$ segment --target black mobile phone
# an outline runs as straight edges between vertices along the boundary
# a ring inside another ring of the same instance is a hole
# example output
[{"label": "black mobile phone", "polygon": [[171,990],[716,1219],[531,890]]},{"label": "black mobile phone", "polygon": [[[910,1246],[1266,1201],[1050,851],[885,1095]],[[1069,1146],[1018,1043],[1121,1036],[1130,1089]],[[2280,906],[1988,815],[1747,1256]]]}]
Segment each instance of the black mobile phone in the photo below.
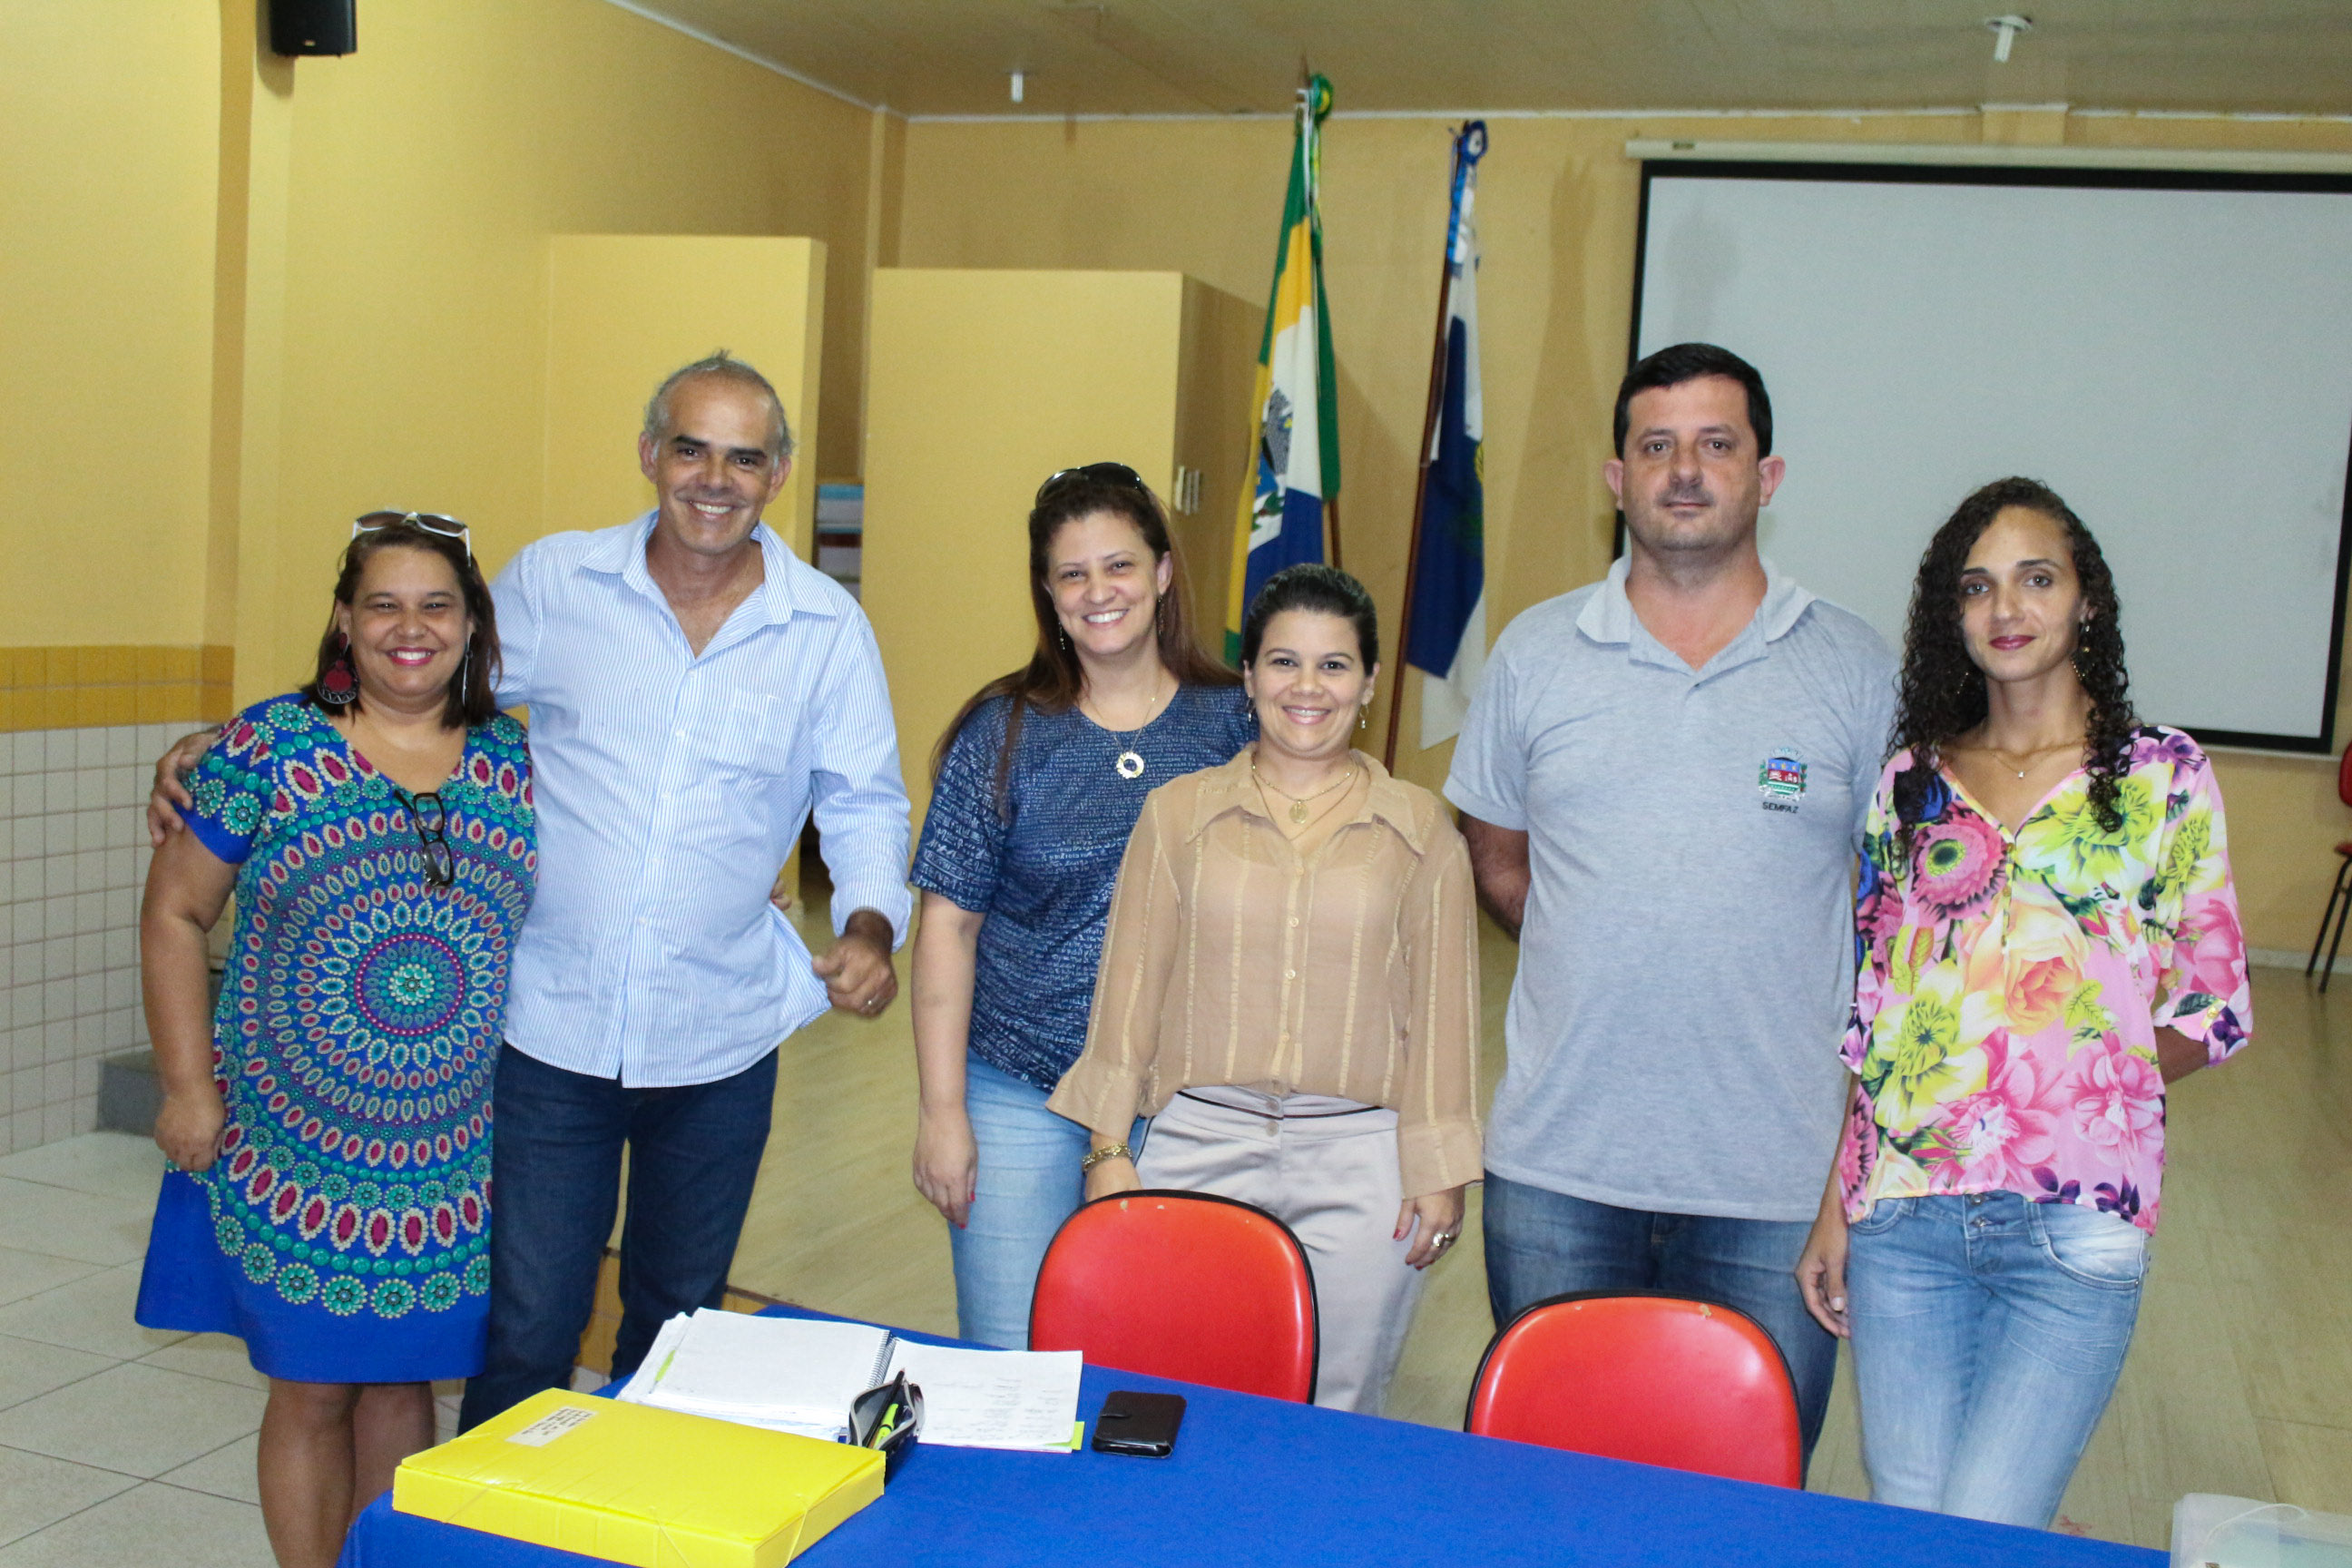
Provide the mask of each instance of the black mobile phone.
[{"label": "black mobile phone", "polygon": [[1185,1409],[1185,1400],[1180,1395],[1130,1391],[1114,1391],[1108,1394],[1097,1416],[1091,1447],[1099,1452],[1150,1457],[1167,1457],[1171,1454]]}]

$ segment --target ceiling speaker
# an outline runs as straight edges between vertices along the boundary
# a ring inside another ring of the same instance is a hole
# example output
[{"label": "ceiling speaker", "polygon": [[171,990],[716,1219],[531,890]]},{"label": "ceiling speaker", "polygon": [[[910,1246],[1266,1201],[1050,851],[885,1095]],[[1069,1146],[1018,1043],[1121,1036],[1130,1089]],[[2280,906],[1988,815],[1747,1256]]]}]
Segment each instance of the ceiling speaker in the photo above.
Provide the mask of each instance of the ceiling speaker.
[{"label": "ceiling speaker", "polygon": [[342,56],[356,52],[355,0],[268,0],[270,47],[278,56]]}]

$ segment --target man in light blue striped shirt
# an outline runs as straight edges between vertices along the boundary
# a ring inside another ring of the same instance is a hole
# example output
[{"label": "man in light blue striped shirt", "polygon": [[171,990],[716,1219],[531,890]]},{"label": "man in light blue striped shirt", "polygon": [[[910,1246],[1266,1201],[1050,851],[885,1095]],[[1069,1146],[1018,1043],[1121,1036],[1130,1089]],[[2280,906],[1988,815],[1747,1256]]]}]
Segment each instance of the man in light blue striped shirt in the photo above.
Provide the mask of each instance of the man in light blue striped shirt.
[{"label": "man in light blue striped shirt", "polygon": [[[500,702],[529,705],[541,855],[538,892],[516,950],[495,1093],[491,1321],[486,1370],[468,1384],[462,1420],[469,1427],[537,1391],[567,1383],[614,1213],[623,1144],[631,1157],[614,1375],[633,1371],[667,1317],[719,1300],[768,1134],[779,1041],[833,1006],[872,1017],[896,994],[891,952],[908,921],[908,816],[883,669],[871,628],[852,596],[794,555],[759,519],[789,474],[792,438],[773,388],[747,366],[720,354],[674,374],[650,402],[639,458],[660,501],[651,514],[600,532],[555,533],[520,551],[494,584],[504,660]],[[835,944],[815,959],[768,896],[812,809],[834,885]]]}]

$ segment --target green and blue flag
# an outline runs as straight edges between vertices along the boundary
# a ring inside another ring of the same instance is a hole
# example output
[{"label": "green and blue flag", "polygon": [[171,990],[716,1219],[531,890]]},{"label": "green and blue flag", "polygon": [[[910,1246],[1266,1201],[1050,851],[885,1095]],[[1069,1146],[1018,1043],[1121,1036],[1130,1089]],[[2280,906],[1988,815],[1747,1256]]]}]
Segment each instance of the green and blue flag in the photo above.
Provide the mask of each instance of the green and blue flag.
[{"label": "green and blue flag", "polygon": [[1227,658],[1238,660],[1243,614],[1267,577],[1287,565],[1326,560],[1326,531],[1335,516],[1339,480],[1334,364],[1324,295],[1318,196],[1320,125],[1331,110],[1329,80],[1316,74],[1300,91],[1293,159],[1265,329],[1261,343],[1252,404],[1255,420],[1251,470],[1242,489],[1224,620]]}]

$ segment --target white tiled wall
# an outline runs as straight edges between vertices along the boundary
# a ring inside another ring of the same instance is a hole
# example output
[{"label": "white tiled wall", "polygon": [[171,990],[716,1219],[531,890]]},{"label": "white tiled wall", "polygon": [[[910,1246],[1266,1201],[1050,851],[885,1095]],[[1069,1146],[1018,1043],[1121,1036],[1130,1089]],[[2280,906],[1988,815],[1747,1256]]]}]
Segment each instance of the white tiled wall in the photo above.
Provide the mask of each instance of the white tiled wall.
[{"label": "white tiled wall", "polygon": [[136,954],[138,907],[149,855],[142,812],[153,758],[193,725],[185,723],[24,731],[0,737],[0,823],[7,830],[0,885],[6,914],[5,1009],[0,1012],[0,1153],[19,1151],[93,1130],[100,1061],[105,1056],[146,1043]]}]

